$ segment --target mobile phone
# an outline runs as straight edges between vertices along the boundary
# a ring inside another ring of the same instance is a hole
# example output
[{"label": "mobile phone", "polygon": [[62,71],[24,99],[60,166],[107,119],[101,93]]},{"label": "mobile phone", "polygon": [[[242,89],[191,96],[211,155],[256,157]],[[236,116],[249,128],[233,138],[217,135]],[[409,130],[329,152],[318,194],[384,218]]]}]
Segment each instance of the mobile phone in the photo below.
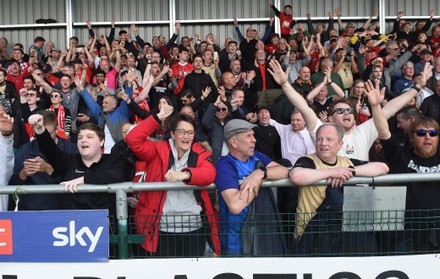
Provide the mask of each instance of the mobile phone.
[{"label": "mobile phone", "polygon": [[215,60],[219,60],[219,55],[217,51],[215,51],[213,55],[213,59]]}]

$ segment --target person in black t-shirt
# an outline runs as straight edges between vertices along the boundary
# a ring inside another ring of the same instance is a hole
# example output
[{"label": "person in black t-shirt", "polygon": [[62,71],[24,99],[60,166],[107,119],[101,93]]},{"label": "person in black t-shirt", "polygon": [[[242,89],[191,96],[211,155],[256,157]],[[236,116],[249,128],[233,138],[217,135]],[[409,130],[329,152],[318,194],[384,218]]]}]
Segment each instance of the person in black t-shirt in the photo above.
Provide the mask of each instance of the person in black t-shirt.
[{"label": "person in black t-shirt", "polygon": [[[377,84],[375,89],[369,81],[368,90],[370,95],[374,93],[377,97],[377,101],[371,102],[374,99],[369,97],[375,119],[375,124],[385,153],[385,157],[389,164],[391,173],[440,173],[440,154],[438,153],[439,135],[439,125],[434,119],[427,117],[422,117],[411,123],[408,133],[408,137],[412,144],[412,148],[405,148],[399,145],[396,139],[389,130],[388,123],[383,115],[380,105],[380,99],[383,98],[383,89],[380,93]],[[440,239],[440,188],[437,181],[432,181],[416,182],[406,182],[407,189],[406,198],[405,229],[405,240],[400,239],[399,245],[404,251],[419,252],[429,252],[438,251],[440,248],[437,240]]]}]

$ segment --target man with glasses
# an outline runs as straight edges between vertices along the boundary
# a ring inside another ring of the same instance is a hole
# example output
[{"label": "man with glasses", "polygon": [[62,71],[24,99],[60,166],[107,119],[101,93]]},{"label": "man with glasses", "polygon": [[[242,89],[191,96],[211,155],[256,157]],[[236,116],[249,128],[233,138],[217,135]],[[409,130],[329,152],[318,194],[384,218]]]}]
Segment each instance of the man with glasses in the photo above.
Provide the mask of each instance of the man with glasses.
[{"label": "man with glasses", "polygon": [[32,127],[28,123],[28,118],[39,111],[46,108],[45,104],[40,101],[40,94],[34,86],[28,89],[24,88],[20,89],[19,93],[20,97],[20,109],[22,116],[24,124],[25,122],[26,129],[30,138],[33,138],[33,134]]},{"label": "man with glasses", "polygon": [[[405,148],[400,146],[393,135],[390,133],[388,123],[380,107],[370,98],[370,103],[373,107],[373,113],[376,119],[376,125],[386,159],[389,163],[391,173],[440,173],[440,156],[438,152],[439,136],[439,125],[434,119],[424,116],[414,121],[410,126],[408,135],[412,144],[412,148]],[[423,182],[407,182],[405,224],[405,235],[402,241],[401,235],[397,235],[399,239],[398,247],[403,247],[404,250],[418,253],[437,251],[440,249],[438,239],[440,239],[440,222],[438,221],[440,216],[440,190],[436,181],[427,181]],[[373,92],[380,99],[380,91],[376,88]]]},{"label": "man with glasses", "polygon": [[[335,102],[329,106],[328,113],[328,120],[343,127],[345,132],[343,140],[343,147],[339,150],[339,155],[364,161],[368,161],[369,157],[369,150],[377,137],[377,131],[374,124],[374,112],[373,118],[357,126],[355,124],[354,110],[347,101],[344,99]],[[303,97],[291,87],[288,81],[288,73],[282,71],[280,64],[275,61],[271,61],[270,65],[272,69],[271,72],[275,79],[282,87],[286,95],[292,103],[302,114],[312,138],[316,139],[316,130],[323,124],[318,118],[314,112],[307,104]],[[414,98],[421,89],[425,87],[427,81],[432,73],[428,64],[424,70],[422,77],[417,84],[400,96],[390,101],[384,108],[385,118],[389,118],[413,98]]]},{"label": "man with glasses", "polygon": [[412,87],[413,85],[412,79],[414,74],[414,63],[410,61],[408,61],[402,66],[401,71],[402,75],[394,82],[392,91],[396,96],[401,95],[404,90]]},{"label": "man with glasses", "polygon": [[[36,140],[32,141],[20,147],[15,157],[15,164],[13,174],[9,183],[11,185],[38,185],[57,184],[61,182],[61,176],[55,172],[52,166],[48,163],[46,158],[43,154]],[[50,194],[35,194],[31,195],[23,195],[19,196],[18,207],[19,210],[50,210],[62,208],[61,199],[60,195]],[[43,115],[43,124],[49,132],[52,138],[60,149],[65,152],[73,154],[78,152],[76,145],[66,140],[61,138],[56,135],[58,125],[55,113],[51,111],[41,111],[37,113]]]}]

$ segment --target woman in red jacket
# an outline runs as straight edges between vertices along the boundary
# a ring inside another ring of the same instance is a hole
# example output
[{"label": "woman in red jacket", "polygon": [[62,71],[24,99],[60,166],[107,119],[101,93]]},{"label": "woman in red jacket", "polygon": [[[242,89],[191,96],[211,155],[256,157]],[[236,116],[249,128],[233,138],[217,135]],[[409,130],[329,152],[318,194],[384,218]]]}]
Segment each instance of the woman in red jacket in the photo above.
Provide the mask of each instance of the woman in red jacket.
[{"label": "woman in red jacket", "polygon": [[[155,256],[172,256],[195,257],[204,255],[206,240],[210,244],[215,253],[219,254],[219,244],[217,219],[207,191],[203,190],[192,191],[177,190],[179,191],[150,191],[142,192],[135,213],[135,217],[138,233],[145,235],[145,239],[141,246],[148,252]],[[194,120],[186,115],[180,115],[171,123],[171,138],[167,141],[152,142],[148,138],[172,112],[173,108],[168,105],[164,105],[158,114],[150,116],[130,131],[126,138],[127,143],[137,157],[147,163],[147,175],[146,180],[150,182],[182,182],[189,185],[206,186],[214,182],[216,174],[215,169],[211,161],[212,154],[198,143],[194,143],[195,127]]]}]

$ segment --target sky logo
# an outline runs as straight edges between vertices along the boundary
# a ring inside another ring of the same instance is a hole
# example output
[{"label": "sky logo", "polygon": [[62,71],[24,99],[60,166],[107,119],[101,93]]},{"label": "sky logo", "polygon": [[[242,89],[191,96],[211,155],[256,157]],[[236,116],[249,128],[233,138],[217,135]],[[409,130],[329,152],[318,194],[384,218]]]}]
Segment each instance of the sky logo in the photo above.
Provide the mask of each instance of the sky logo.
[{"label": "sky logo", "polygon": [[109,233],[108,210],[71,210],[61,211],[34,211],[0,212],[0,262],[108,262],[109,252]]},{"label": "sky logo", "polygon": [[0,255],[11,255],[13,252],[13,247],[12,226],[12,220],[0,220]]},{"label": "sky logo", "polygon": [[[88,245],[88,252],[93,253],[97,245],[100,237],[104,228],[105,227],[98,227],[95,233],[92,232],[89,227],[85,226],[77,230],[76,226],[75,221],[70,221],[68,227],[56,227],[52,232],[53,237],[58,240],[53,242],[53,246],[60,247],[67,246],[71,246],[71,247],[75,246],[78,241],[79,245],[87,247]],[[90,244],[86,243],[89,242]]]}]

